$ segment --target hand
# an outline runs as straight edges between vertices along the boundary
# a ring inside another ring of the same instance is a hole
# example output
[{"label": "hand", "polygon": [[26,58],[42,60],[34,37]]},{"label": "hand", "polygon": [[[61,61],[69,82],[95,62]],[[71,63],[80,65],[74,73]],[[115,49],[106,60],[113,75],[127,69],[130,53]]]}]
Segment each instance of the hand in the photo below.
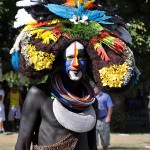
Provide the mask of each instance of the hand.
[{"label": "hand", "polygon": [[0,95],[0,102],[2,99],[2,95]]},{"label": "hand", "polygon": [[110,123],[111,119],[108,115],[106,118],[106,123]]}]

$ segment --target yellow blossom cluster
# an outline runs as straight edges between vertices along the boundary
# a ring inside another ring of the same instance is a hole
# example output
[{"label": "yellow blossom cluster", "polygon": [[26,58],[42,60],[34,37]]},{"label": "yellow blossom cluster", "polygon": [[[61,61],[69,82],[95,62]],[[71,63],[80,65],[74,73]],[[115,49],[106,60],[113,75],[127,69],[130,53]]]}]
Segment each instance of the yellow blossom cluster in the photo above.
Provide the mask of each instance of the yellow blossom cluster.
[{"label": "yellow blossom cluster", "polygon": [[124,77],[127,73],[128,66],[126,62],[121,65],[112,65],[108,67],[103,67],[100,71],[99,69],[100,76],[103,86],[116,87],[120,87],[122,86]]},{"label": "yellow blossom cluster", "polygon": [[45,53],[47,52],[37,51],[35,47],[36,46],[31,45],[27,45],[27,46],[26,50],[27,48],[30,63],[34,65],[34,69],[38,71],[45,69],[52,69],[52,65],[55,59],[55,56],[51,53],[52,54]]}]

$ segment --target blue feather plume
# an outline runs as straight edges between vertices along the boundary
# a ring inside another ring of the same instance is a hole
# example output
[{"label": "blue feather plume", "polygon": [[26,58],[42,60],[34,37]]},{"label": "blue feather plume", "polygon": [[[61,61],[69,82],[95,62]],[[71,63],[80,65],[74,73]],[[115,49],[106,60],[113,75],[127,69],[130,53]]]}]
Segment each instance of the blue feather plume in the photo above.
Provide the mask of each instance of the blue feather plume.
[{"label": "blue feather plume", "polygon": [[17,72],[19,69],[19,53],[20,52],[16,51],[15,52],[14,51],[12,55],[11,62],[13,67]]},{"label": "blue feather plume", "polygon": [[44,6],[47,7],[50,11],[59,16],[66,19],[71,19],[73,16],[74,15],[77,13],[77,10],[69,6],[65,6],[53,4],[48,4]]},{"label": "blue feather plume", "polygon": [[83,16],[87,16],[89,21],[95,21],[99,23],[106,24],[113,24],[112,22],[106,21],[104,21],[108,19],[112,17],[111,16],[107,16],[105,15],[105,11],[93,10],[89,10],[85,9],[84,5],[82,3],[78,8],[74,8],[70,6],[65,6],[53,4],[46,4],[48,5],[43,5],[49,9],[49,11],[50,11],[59,16],[66,19],[72,19],[74,15],[76,16],[80,16],[81,19]]}]

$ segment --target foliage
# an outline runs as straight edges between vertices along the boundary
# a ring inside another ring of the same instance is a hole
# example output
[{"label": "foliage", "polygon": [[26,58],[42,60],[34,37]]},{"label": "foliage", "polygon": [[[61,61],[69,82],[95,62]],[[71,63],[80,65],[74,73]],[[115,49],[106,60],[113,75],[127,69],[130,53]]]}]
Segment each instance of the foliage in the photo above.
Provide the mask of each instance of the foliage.
[{"label": "foliage", "polygon": [[2,80],[6,80],[11,88],[13,84],[16,84],[20,87],[24,86],[29,87],[29,86],[34,84],[45,83],[48,78],[48,76],[45,76],[41,78],[34,80],[25,76],[22,74],[18,72],[15,72],[12,71],[8,72],[4,74],[3,73]]},{"label": "foliage", "polygon": [[19,73],[18,73],[11,71],[3,75],[2,79],[7,81],[9,86],[12,87],[13,84],[16,84],[21,87],[21,86],[25,85],[23,86],[28,86],[30,82],[29,78],[26,77]]},{"label": "foliage", "polygon": [[14,17],[16,13],[17,7],[16,9],[15,2],[17,1],[13,0],[9,1],[5,0],[1,0],[0,5],[0,34],[1,32],[0,39],[1,40],[0,47],[4,46],[2,47],[9,47],[9,45],[7,44],[11,43],[11,45],[13,41],[12,40],[15,34],[14,34],[12,26],[13,26]]},{"label": "foliage", "polygon": [[102,29],[103,29],[101,25],[97,23],[93,22],[92,21],[87,24],[89,25],[81,23],[77,24],[75,24],[67,20],[66,20],[61,24],[62,32],[63,33],[68,33],[72,36],[76,38],[80,38],[89,39],[94,37],[99,34]]},{"label": "foliage", "polygon": [[148,33],[148,29],[146,27],[145,23],[138,19],[136,19],[138,20],[134,19],[130,21],[130,25],[128,26],[127,27],[130,32],[131,36],[132,36],[133,44],[132,46],[133,48],[139,50],[136,52],[141,53],[143,54],[144,53],[150,52],[150,35]]},{"label": "foliage", "polygon": [[114,132],[123,132],[125,130],[126,118],[126,114],[124,113],[119,112],[121,111],[114,111],[112,115],[111,122],[110,126],[111,124],[111,131]]}]

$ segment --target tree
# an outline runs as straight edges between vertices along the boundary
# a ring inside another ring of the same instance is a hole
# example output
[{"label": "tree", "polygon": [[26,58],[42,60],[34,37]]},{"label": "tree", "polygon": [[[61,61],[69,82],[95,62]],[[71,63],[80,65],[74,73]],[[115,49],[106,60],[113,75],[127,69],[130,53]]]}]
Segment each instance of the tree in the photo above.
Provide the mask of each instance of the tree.
[{"label": "tree", "polygon": [[116,94],[117,93],[112,93],[112,96],[115,102],[115,108],[114,112],[115,112],[113,115],[115,119],[112,119],[112,127],[115,131],[119,131],[124,130],[125,119],[124,115],[125,115],[123,107],[126,95],[130,95],[131,92],[132,94],[134,90],[140,86],[143,90],[145,87],[145,85],[150,84],[149,74],[150,70],[149,65],[150,67],[150,60],[149,62],[150,56],[150,22],[149,18],[150,10],[150,1],[148,0],[126,0],[122,1],[118,0],[102,0],[104,4],[110,7],[115,12],[124,19],[125,23],[125,27],[127,28],[131,35],[133,44],[128,46],[132,49],[134,53],[136,64],[141,74],[137,83],[133,88],[129,90],[128,94],[124,93],[120,93]]},{"label": "tree", "polygon": [[15,5],[15,0],[7,1],[9,0],[1,0],[0,5],[0,52],[0,56],[2,60],[3,64],[2,69],[3,67],[3,73],[7,72],[11,70],[12,70],[11,64],[10,61],[10,56],[9,51],[13,44],[15,39],[16,33],[17,35],[17,30],[13,28],[13,25],[14,17],[16,13],[17,9]]}]

